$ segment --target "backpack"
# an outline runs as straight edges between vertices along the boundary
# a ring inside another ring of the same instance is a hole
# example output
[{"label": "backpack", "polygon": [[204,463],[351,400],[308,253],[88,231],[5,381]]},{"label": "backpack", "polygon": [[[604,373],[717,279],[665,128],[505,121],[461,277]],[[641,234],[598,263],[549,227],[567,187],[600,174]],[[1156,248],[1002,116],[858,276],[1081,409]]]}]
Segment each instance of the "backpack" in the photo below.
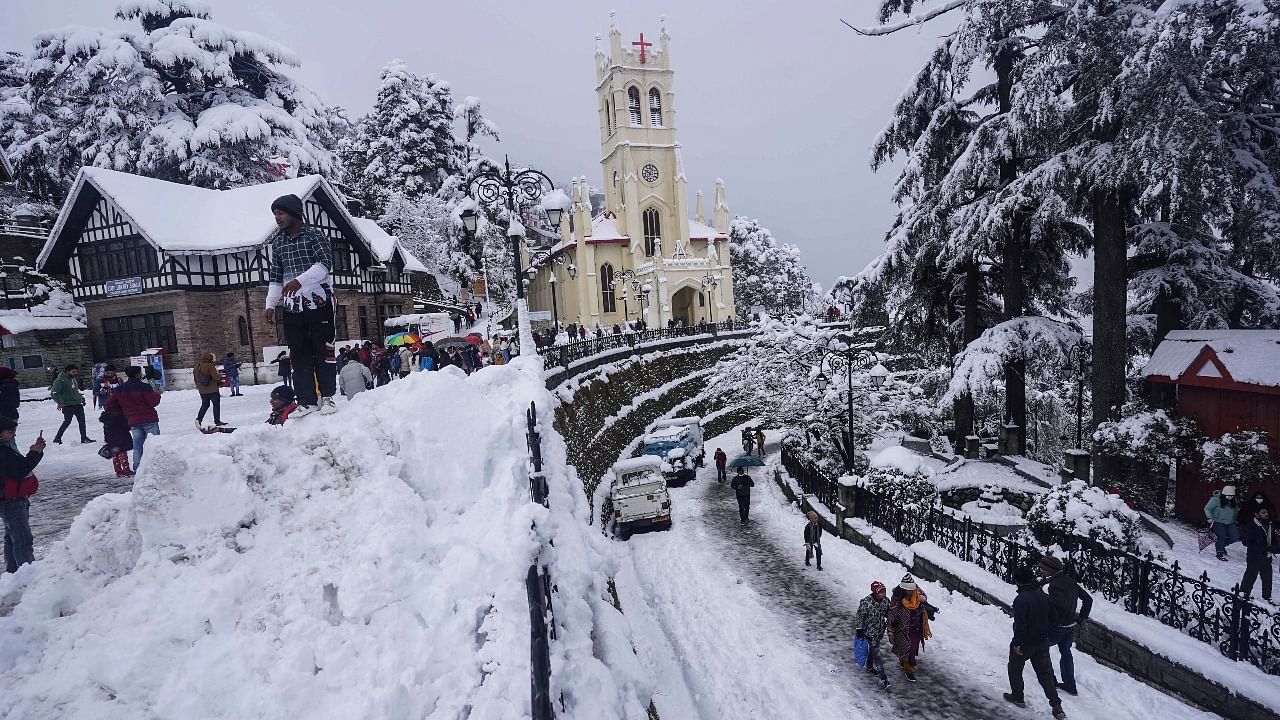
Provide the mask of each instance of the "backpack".
[{"label": "backpack", "polygon": [[401,365],[401,361],[399,353],[393,353],[390,359],[390,368],[391,372],[399,372]]}]

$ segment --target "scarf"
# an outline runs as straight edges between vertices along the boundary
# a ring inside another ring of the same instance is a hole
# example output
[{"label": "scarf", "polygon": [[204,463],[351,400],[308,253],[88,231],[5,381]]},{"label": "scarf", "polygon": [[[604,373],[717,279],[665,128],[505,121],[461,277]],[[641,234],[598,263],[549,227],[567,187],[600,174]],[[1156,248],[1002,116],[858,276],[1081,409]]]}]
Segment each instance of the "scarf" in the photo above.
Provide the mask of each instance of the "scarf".
[{"label": "scarf", "polygon": [[[901,598],[901,605],[906,608],[912,611],[919,609],[924,601],[924,597],[917,587],[909,596]],[[921,641],[931,638],[931,631],[927,613],[921,612],[921,618],[922,624],[921,637]]]}]

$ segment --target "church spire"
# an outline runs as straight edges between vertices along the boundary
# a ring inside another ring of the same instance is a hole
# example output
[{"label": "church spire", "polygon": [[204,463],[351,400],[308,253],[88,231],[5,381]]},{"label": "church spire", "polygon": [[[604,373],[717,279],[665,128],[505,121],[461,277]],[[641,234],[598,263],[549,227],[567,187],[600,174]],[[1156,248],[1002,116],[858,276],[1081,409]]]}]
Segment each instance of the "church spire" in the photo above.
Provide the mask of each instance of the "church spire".
[{"label": "church spire", "polygon": [[714,225],[715,229],[722,233],[728,233],[729,227],[729,210],[724,181],[718,178],[715,184],[715,199],[713,211],[714,217]]},{"label": "church spire", "polygon": [[701,190],[696,191],[695,217],[695,221],[705,225],[707,221],[705,215],[703,205],[703,194]]}]

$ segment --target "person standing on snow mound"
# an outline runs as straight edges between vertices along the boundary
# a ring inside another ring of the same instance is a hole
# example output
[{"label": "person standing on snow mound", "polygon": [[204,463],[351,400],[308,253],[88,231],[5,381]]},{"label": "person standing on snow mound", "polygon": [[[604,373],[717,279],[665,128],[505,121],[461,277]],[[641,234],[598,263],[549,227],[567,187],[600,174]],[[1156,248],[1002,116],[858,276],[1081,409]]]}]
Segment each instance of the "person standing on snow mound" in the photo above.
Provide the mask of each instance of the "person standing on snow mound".
[{"label": "person standing on snow mound", "polygon": [[[278,197],[270,206],[279,230],[268,242],[270,249],[269,284],[265,312],[266,320],[274,326],[276,305],[283,305],[284,333],[295,378],[298,408],[292,414],[298,418],[317,411],[323,414],[335,413],[336,369],[330,360],[334,338],[334,317],[332,297],[332,256],[330,242],[319,229],[304,224],[304,207],[301,199],[291,194]],[[321,397],[316,397],[316,383]]]},{"label": "person standing on snow mound", "polygon": [[1013,619],[1013,637],[1010,644],[1008,670],[1011,692],[1002,694],[1006,701],[1019,707],[1025,707],[1023,672],[1026,662],[1030,661],[1037,678],[1050,704],[1055,720],[1066,719],[1058,693],[1049,652],[1050,608],[1050,599],[1040,587],[1033,572],[1029,567],[1023,566],[1014,570],[1014,581],[1017,586],[1017,595],[1012,605]]},{"label": "person standing on snow mound", "polygon": [[745,468],[741,466],[737,468],[737,473],[731,482],[731,487],[734,489],[738,505],[741,525],[746,525],[748,521],[751,495],[751,489],[754,485],[753,481],[745,472]]}]

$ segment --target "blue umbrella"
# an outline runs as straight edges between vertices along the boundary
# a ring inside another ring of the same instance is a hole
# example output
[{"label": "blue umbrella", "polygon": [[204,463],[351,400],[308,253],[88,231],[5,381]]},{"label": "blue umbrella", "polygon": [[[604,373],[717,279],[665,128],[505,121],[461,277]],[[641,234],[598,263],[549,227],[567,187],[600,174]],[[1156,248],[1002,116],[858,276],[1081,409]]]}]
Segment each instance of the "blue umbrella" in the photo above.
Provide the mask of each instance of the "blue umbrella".
[{"label": "blue umbrella", "polygon": [[762,458],[750,455],[744,455],[736,458],[729,463],[729,467],[735,468],[740,467],[764,467],[765,463]]}]

